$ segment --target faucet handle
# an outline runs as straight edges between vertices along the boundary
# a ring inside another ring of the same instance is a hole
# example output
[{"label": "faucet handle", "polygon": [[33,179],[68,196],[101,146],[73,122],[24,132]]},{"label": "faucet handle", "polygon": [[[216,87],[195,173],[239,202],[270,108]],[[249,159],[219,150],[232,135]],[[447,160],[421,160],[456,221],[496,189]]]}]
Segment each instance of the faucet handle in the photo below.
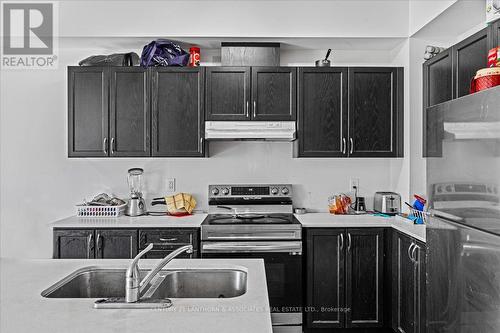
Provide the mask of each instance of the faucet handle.
[{"label": "faucet handle", "polygon": [[147,247],[136,255],[133,260],[130,264],[128,268],[126,273],[126,277],[137,277],[138,275],[138,262],[141,258],[143,256],[153,248],[153,243],[150,243]]}]

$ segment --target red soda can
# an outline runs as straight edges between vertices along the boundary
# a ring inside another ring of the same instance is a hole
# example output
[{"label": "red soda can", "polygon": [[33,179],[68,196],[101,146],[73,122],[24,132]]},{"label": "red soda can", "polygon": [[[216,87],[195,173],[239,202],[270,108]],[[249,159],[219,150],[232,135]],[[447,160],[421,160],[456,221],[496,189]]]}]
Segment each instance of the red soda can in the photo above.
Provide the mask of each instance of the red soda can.
[{"label": "red soda can", "polygon": [[192,67],[196,67],[200,66],[200,48],[198,47],[191,47],[189,50],[190,55],[189,66]]}]

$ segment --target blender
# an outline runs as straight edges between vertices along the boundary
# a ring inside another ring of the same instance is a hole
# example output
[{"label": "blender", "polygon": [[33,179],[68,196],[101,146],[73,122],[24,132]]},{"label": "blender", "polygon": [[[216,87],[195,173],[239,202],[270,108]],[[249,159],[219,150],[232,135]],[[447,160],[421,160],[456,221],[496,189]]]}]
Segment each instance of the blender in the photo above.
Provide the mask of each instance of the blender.
[{"label": "blender", "polygon": [[142,177],[144,170],[141,168],[132,168],[128,170],[128,184],[130,192],[130,199],[129,199],[125,214],[129,216],[140,216],[146,214],[145,206],[145,202],[142,196]]}]

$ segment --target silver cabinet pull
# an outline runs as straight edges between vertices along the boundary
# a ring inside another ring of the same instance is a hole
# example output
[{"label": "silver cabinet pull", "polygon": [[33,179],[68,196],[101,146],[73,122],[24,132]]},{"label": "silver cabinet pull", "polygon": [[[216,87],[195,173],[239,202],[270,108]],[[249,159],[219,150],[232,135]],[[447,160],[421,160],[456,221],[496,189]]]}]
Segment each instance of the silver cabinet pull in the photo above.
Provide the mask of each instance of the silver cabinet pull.
[{"label": "silver cabinet pull", "polygon": [[99,233],[97,233],[96,244],[97,242],[97,250],[100,251],[102,247],[101,244],[102,243],[101,240],[101,234]]},{"label": "silver cabinet pull", "polygon": [[414,263],[417,264],[418,264],[418,262],[416,256],[416,250],[421,248],[416,244],[415,243],[411,253],[411,257]]},{"label": "silver cabinet pull", "polygon": [[345,154],[346,152],[346,139],[344,138],[342,138],[342,154]]},{"label": "silver cabinet pull", "polygon": [[113,138],[115,137],[111,138],[111,145],[110,143],[111,154],[114,154],[115,152],[115,138]]},{"label": "silver cabinet pull", "polygon": [[340,236],[340,250],[343,250],[344,244],[344,240],[343,233],[341,233]]},{"label": "silver cabinet pull", "polygon": [[203,143],[204,139],[202,136],[200,139],[200,147],[199,148],[200,152],[203,152]]},{"label": "silver cabinet pull", "polygon": [[248,118],[250,116],[249,111],[249,102],[247,99],[246,104],[246,117]]},{"label": "silver cabinet pull", "polygon": [[407,252],[409,259],[412,260],[412,254],[411,256],[412,250],[412,249],[415,244],[412,242],[409,246]]},{"label": "silver cabinet pull", "polygon": [[253,102],[253,115],[254,119],[256,117],[257,109],[257,104],[255,99]]},{"label": "silver cabinet pull", "polygon": [[108,153],[107,145],[108,141],[108,139],[106,136],[103,140],[103,145],[102,149],[105,155],[109,154]]},{"label": "silver cabinet pull", "polygon": [[351,136],[350,139],[350,154],[353,154],[354,150],[354,142]]},{"label": "silver cabinet pull", "polygon": [[351,235],[352,234],[348,233],[348,240],[347,251],[350,251],[351,247]]},{"label": "silver cabinet pull", "polygon": [[90,259],[91,257],[91,249],[93,248],[92,243],[93,237],[93,233],[89,234],[89,235],[87,239],[87,258]]},{"label": "silver cabinet pull", "polygon": [[179,240],[176,238],[159,238],[160,241],[165,242],[173,242]]}]

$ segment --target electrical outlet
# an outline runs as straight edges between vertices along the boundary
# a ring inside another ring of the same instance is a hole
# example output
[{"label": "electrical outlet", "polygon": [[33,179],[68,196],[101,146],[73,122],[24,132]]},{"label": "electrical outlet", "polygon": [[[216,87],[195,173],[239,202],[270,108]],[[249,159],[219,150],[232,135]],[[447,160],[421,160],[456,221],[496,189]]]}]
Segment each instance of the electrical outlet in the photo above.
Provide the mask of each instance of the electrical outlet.
[{"label": "electrical outlet", "polygon": [[167,191],[170,192],[175,192],[175,178],[168,178],[167,181]]},{"label": "electrical outlet", "polygon": [[356,189],[358,189],[359,192],[359,178],[351,178],[350,181],[350,190],[353,191]]}]

